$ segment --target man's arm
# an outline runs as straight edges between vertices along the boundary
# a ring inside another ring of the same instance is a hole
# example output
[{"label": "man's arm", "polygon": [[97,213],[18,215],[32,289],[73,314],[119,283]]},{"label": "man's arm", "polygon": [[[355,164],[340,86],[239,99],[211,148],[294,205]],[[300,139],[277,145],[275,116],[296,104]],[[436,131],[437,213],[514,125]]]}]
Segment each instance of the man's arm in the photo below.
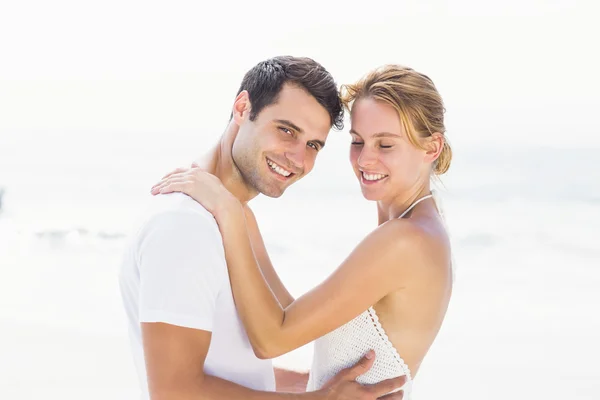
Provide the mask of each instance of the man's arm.
[{"label": "man's arm", "polygon": [[153,400],[219,400],[224,399],[239,400],[290,400],[294,399],[311,400],[323,399],[321,392],[316,392],[299,394],[256,391],[219,378],[204,374],[203,365],[209,346],[211,338],[211,332],[161,323],[142,323],[144,350],[150,397]]},{"label": "man's arm", "polygon": [[140,289],[139,320],[141,327],[148,388],[152,400],[280,399],[287,400],[292,395],[280,394],[277,398],[268,393],[258,392],[224,380],[204,374],[204,363],[210,344],[217,297],[227,277],[222,252],[221,238],[213,220],[190,212],[174,211],[157,215],[145,228],[140,237],[139,253]]},{"label": "man's arm", "polygon": [[[203,366],[211,339],[211,332],[161,323],[143,323],[142,328],[146,366],[150,396],[151,400],[326,400],[350,400],[355,399],[374,400],[399,387],[404,383],[405,376],[381,382],[375,385],[362,386],[355,382],[356,378],[367,371],[372,365],[374,359],[363,358],[356,365],[341,372],[332,379],[326,388],[314,392],[296,393],[267,392],[250,389],[222,379],[204,374]],[[391,400],[402,400],[402,392],[397,392],[384,398]]]},{"label": "man's arm", "polygon": [[275,367],[274,372],[275,372],[276,386],[276,390],[279,392],[283,392],[300,393],[305,392],[309,377],[309,372],[300,372],[283,369]]}]

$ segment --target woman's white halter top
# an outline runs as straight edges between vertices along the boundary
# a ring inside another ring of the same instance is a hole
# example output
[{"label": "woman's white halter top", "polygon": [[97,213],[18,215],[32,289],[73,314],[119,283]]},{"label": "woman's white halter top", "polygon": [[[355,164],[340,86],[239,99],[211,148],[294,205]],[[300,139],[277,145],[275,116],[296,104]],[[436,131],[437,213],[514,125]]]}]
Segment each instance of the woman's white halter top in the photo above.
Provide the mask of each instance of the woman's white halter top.
[{"label": "woman's white halter top", "polygon": [[[370,370],[356,379],[359,384],[372,384],[395,377],[406,375],[407,381],[403,387],[405,400],[409,400],[412,387],[412,379],[410,370],[390,340],[380,323],[374,308],[370,308],[349,322],[315,341],[313,361],[307,386],[307,391],[312,391],[320,389],[334,376],[342,370],[354,365],[371,349],[375,350],[375,361]],[[414,202],[399,218],[403,218],[409,211],[422,201],[433,196],[431,194],[423,197]]]}]

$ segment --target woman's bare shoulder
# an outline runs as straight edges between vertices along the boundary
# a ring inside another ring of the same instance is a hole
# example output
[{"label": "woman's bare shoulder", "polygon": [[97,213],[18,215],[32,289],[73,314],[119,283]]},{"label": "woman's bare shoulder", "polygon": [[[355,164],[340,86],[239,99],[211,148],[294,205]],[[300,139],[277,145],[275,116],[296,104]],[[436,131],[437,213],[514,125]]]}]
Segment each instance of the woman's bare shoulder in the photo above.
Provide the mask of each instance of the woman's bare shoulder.
[{"label": "woman's bare shoulder", "polygon": [[396,219],[388,221],[377,228],[377,242],[388,251],[392,252],[397,260],[395,266],[402,272],[426,272],[429,268],[422,268],[427,266],[434,270],[444,271],[450,264],[451,257],[449,237],[443,223],[439,220],[432,218],[412,218],[408,219]]}]

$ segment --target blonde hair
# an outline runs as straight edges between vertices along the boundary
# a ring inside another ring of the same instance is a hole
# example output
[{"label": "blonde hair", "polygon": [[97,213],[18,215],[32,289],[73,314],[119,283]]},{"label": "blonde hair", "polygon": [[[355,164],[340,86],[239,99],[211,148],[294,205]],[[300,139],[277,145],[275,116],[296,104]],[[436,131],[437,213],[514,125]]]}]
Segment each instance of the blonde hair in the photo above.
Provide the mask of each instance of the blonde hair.
[{"label": "blonde hair", "polygon": [[403,127],[408,136],[410,142],[416,147],[426,150],[417,138],[430,136],[437,132],[443,135],[444,141],[442,151],[433,166],[433,174],[438,175],[443,174],[449,169],[452,157],[452,150],[445,136],[444,116],[445,108],[441,97],[432,81],[429,77],[410,68],[399,65],[385,65],[370,72],[355,84],[342,85],[342,101],[345,107],[350,111],[351,103],[360,98],[370,98],[387,103],[396,109]]}]

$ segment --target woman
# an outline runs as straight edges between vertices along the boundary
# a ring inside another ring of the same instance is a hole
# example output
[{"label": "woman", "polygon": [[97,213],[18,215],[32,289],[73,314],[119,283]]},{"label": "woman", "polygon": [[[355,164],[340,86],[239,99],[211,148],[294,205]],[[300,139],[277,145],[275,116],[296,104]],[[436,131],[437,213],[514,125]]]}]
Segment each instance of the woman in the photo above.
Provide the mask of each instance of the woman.
[{"label": "woman", "polygon": [[182,191],[197,200],[215,216],[222,234],[233,292],[237,308],[256,353],[265,358],[273,358],[316,340],[313,364],[307,390],[317,390],[342,369],[352,365],[370,349],[375,349],[376,356],[374,366],[356,380],[366,385],[406,374],[405,398],[409,398],[412,381],[441,326],[450,299],[452,286],[451,255],[448,237],[430,189],[431,176],[445,173],[450,165],[452,152],[444,136],[443,102],[432,81],[426,76],[406,67],[390,65],[372,71],[355,84],[343,86],[343,100],[351,115],[351,163],[365,199],[376,202],[378,225],[324,282],[283,309],[268,287],[256,262],[245,226],[244,211],[239,201],[212,175],[201,172],[199,183],[191,188],[179,184],[182,173],[172,175],[160,183],[160,193]]}]

